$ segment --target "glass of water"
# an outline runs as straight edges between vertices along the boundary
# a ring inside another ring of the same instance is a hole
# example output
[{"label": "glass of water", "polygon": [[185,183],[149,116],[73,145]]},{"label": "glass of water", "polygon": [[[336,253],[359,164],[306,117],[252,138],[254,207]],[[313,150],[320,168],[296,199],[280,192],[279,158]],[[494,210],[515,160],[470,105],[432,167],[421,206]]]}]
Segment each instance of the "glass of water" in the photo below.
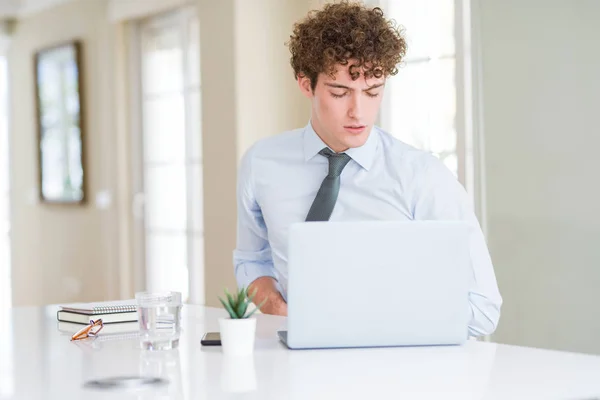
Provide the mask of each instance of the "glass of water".
[{"label": "glass of water", "polygon": [[181,330],[181,317],[182,301],[180,292],[159,292],[157,293],[147,292],[136,293],[136,298],[140,331],[141,348],[148,350],[165,350],[174,349],[178,347]]}]

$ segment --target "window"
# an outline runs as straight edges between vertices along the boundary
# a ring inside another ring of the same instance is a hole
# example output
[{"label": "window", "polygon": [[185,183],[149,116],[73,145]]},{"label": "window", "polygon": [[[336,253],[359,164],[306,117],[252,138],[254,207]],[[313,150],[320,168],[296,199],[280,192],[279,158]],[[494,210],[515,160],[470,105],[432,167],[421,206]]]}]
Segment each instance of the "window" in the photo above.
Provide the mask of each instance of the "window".
[{"label": "window", "polygon": [[387,18],[393,19],[403,27],[408,46],[407,54],[398,74],[388,80],[387,92],[382,106],[380,123],[382,128],[399,139],[413,146],[430,152],[436,156],[465,184],[465,159],[466,153],[463,148],[466,138],[460,111],[465,107],[461,103],[465,89],[458,84],[463,64],[459,51],[462,47],[456,33],[461,21],[457,19],[459,2],[454,0],[377,0],[365,2],[373,6],[379,5],[384,11]]},{"label": "window", "polygon": [[195,303],[204,303],[202,163],[201,154],[199,28],[197,14],[194,9],[178,11],[142,22],[139,27],[141,83],[141,150],[144,202],[144,236],[146,288],[150,290],[174,290],[181,291],[185,300]]}]

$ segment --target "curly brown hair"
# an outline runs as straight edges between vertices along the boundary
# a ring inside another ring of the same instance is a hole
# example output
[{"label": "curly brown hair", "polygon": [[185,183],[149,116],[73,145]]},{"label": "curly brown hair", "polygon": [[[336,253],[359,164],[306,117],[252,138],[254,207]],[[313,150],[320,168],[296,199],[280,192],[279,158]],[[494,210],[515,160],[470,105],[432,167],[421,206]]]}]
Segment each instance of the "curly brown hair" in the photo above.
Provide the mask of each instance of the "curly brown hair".
[{"label": "curly brown hair", "polygon": [[357,60],[348,67],[352,80],[359,79],[361,69],[366,78],[394,75],[398,72],[397,66],[403,59],[406,53],[407,46],[401,30],[393,20],[386,20],[380,7],[368,8],[360,3],[345,1],[338,3],[325,5],[323,9],[311,11],[305,19],[296,23],[288,44],[291,55],[290,61],[296,79],[304,76],[310,78],[312,90],[316,87],[318,74],[325,73],[334,78],[336,71],[335,64],[348,65],[350,60]]}]

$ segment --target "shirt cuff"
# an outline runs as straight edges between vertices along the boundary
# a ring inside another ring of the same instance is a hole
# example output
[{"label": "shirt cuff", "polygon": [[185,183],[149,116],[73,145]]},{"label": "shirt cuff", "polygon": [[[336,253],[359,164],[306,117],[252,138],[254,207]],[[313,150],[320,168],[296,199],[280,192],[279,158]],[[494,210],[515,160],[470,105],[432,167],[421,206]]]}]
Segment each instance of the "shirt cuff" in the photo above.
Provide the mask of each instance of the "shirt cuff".
[{"label": "shirt cuff", "polygon": [[239,287],[247,287],[253,282],[257,279],[263,277],[271,277],[277,281],[273,265],[270,264],[245,263],[236,267],[236,279]]}]

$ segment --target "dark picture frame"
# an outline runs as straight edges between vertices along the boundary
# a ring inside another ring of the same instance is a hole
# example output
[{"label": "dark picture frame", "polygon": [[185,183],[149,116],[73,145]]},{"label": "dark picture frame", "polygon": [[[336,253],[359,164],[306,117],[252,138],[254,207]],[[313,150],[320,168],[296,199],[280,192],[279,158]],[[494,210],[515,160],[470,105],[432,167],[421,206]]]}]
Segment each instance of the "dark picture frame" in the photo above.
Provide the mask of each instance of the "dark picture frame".
[{"label": "dark picture frame", "polygon": [[40,199],[43,203],[72,204],[82,204],[86,202],[86,172],[84,167],[85,129],[84,121],[82,63],[82,45],[80,41],[75,40],[39,50],[35,54],[35,87],[38,155],[38,188]]}]

